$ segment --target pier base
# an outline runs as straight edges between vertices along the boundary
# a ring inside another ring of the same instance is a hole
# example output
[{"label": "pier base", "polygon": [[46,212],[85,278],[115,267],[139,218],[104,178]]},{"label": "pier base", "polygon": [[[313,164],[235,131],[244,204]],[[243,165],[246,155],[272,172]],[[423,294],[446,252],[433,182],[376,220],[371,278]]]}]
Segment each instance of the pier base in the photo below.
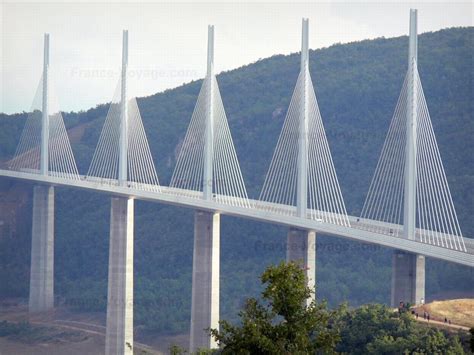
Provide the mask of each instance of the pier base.
[{"label": "pier base", "polygon": [[200,349],[206,349],[217,348],[217,344],[212,338],[209,333],[209,328],[217,329],[219,326],[219,286],[220,240],[220,215],[217,213],[201,211],[195,211],[193,266],[192,277],[192,302],[190,336],[190,352],[194,352]]},{"label": "pier base", "polygon": [[32,239],[30,274],[29,312],[42,312],[50,310],[54,308],[54,187],[42,185],[34,186],[33,193]]},{"label": "pier base", "polygon": [[398,307],[401,302],[413,304],[422,304],[425,300],[425,258],[424,256],[397,250],[393,252],[392,263],[392,278],[391,301],[391,307]]},{"label": "pier base", "polygon": [[[307,281],[307,285],[311,290],[315,291],[316,267],[316,234],[314,231],[310,231],[294,228],[290,228],[287,237],[287,245],[286,258],[287,262],[293,261],[299,263],[304,269]],[[308,306],[316,295],[313,293],[311,298],[307,300]]]},{"label": "pier base", "polygon": [[112,197],[111,202],[110,237],[109,258],[108,285],[107,312],[106,337],[106,355],[128,354],[133,355],[133,251],[134,229],[134,203],[133,199],[119,197],[121,198]]}]

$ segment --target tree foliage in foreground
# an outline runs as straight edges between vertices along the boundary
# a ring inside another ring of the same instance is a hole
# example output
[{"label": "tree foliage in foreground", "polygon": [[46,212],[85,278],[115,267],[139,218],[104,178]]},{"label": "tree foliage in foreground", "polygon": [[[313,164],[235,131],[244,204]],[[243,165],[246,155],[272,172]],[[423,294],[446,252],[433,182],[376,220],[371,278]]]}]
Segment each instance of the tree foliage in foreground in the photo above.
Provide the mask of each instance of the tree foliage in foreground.
[{"label": "tree foliage in foreground", "polygon": [[409,312],[399,313],[384,305],[372,304],[349,310],[345,304],[332,311],[327,309],[326,304],[313,301],[307,307],[305,301],[310,298],[313,291],[306,287],[305,274],[297,263],[282,263],[277,266],[271,266],[261,275],[261,281],[264,286],[262,301],[252,298],[248,299],[243,310],[239,313],[241,325],[234,325],[224,320],[220,322],[220,330],[212,329],[211,334],[219,343],[220,349],[214,352],[225,354],[313,354],[317,353],[370,354],[465,354],[458,336],[415,321]]},{"label": "tree foliage in foreground", "polygon": [[328,310],[325,303],[319,303],[312,301],[310,305],[306,306],[306,300],[310,298],[313,291],[306,287],[305,274],[297,263],[282,263],[277,266],[271,266],[261,275],[261,282],[265,286],[262,296],[263,302],[253,298],[247,300],[243,310],[239,314],[242,323],[239,327],[224,320],[219,323],[222,330],[212,329],[211,334],[220,344],[223,354],[306,354],[321,351],[332,353],[339,339],[338,331],[333,322],[339,310],[333,311]]},{"label": "tree foliage in foreground", "polygon": [[458,337],[427,325],[421,324],[415,321],[409,312],[399,314],[386,306],[378,304],[373,304],[360,307],[354,310],[348,311],[341,318],[341,340],[336,348],[337,352],[352,354],[427,354],[465,354]]}]

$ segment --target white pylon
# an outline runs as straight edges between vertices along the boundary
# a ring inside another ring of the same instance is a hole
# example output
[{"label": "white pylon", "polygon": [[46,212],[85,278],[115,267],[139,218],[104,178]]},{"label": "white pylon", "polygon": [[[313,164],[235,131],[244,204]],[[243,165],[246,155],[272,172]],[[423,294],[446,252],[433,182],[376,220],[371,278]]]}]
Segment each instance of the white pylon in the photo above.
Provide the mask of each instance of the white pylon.
[{"label": "white pylon", "polygon": [[302,36],[301,59],[301,72],[303,83],[303,92],[301,96],[299,119],[299,131],[298,154],[298,158],[297,167],[298,171],[297,188],[297,215],[302,218],[306,218],[307,200],[307,191],[308,185],[307,181],[308,159],[308,84],[309,80],[308,55],[308,29],[309,19],[302,19]]},{"label": "white pylon", "polygon": [[207,83],[206,88],[206,110],[204,156],[203,179],[203,198],[207,200],[211,200],[213,191],[213,179],[214,141],[214,72],[214,26],[210,25],[208,28],[208,41],[207,64],[207,72],[206,79]]},{"label": "white pylon", "polygon": [[42,113],[41,137],[40,162],[40,171],[42,175],[48,175],[49,169],[49,151],[48,147],[49,143],[49,102],[48,98],[49,80],[49,34],[44,34],[44,61],[43,70]]},{"label": "white pylon", "polygon": [[417,130],[417,86],[416,82],[417,64],[417,10],[411,8],[410,13],[409,45],[408,68],[407,106],[406,146],[405,151],[404,203],[404,236],[409,239],[415,239],[416,221],[416,195],[417,173],[417,164],[416,160],[417,150],[416,144]]},{"label": "white pylon", "polygon": [[120,120],[119,163],[119,170],[118,179],[120,185],[126,185],[128,178],[128,164],[127,160],[128,138],[128,114],[127,91],[127,76],[128,54],[128,31],[124,29],[123,34],[122,61],[121,84]]}]

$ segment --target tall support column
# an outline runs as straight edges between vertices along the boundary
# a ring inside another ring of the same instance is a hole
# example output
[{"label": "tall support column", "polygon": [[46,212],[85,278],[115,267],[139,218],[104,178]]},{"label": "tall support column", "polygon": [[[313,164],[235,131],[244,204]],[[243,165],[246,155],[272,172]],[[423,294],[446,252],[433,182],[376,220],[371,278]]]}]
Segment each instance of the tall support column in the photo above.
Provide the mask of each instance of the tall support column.
[{"label": "tall support column", "polygon": [[408,66],[407,111],[406,144],[404,194],[404,234],[407,239],[415,239],[416,221],[416,182],[417,178],[416,157],[417,153],[416,140],[417,134],[416,130],[417,124],[417,89],[416,80],[417,58],[417,10],[410,10],[410,25]]},{"label": "tall support column", "polygon": [[[316,267],[316,233],[313,231],[308,231],[295,228],[290,228],[287,237],[287,245],[286,256],[287,262],[298,262],[304,270],[307,281],[307,286],[313,291],[315,291]],[[316,295],[313,293],[312,297],[306,301],[308,306]]]},{"label": "tall support column", "polygon": [[[54,187],[39,185],[34,187],[33,196],[32,246],[31,253],[30,277],[29,312],[38,312],[50,310],[54,307]],[[42,102],[42,113],[40,151],[40,174],[44,175],[48,175],[49,171],[49,102],[48,98],[49,82],[49,34],[44,34],[44,41],[43,83]]]},{"label": "tall support column", "polygon": [[54,308],[54,187],[39,185],[34,187],[33,194],[32,248],[31,253],[30,280],[29,303],[29,312],[40,312],[50,310]]},{"label": "tall support column", "polygon": [[392,281],[391,304],[392,307],[398,307],[401,302],[413,304],[420,304],[424,303],[425,297],[425,258],[426,257],[398,250],[394,252],[392,262]]},{"label": "tall support column", "polygon": [[208,328],[218,329],[219,325],[219,273],[220,251],[220,215],[214,212],[196,211],[195,215],[193,265],[192,280],[192,302],[190,336],[190,352],[194,352],[200,348],[205,349],[216,348],[217,344],[209,334]]},{"label": "tall support column", "polygon": [[134,225],[134,203],[133,199],[120,197],[112,197],[111,202],[110,237],[109,256],[108,285],[106,336],[106,347],[105,351],[106,355],[128,354],[133,355],[133,255]]},{"label": "tall support column", "polygon": [[[409,38],[408,71],[406,145],[405,154],[404,201],[404,236],[408,239],[414,240],[416,231],[416,196],[417,164],[416,160],[417,152],[417,77],[417,10],[411,8],[410,13]],[[397,250],[393,252],[392,267],[392,280],[391,303],[392,307],[397,307],[400,302],[415,304],[423,303],[425,298],[425,260],[424,256],[418,255]]]},{"label": "tall support column", "polygon": [[121,97],[120,130],[119,163],[119,174],[118,179],[120,185],[126,185],[128,178],[127,154],[128,142],[128,113],[127,90],[127,77],[128,55],[128,31],[124,30],[123,33],[122,60],[121,87]]},{"label": "tall support column", "polygon": [[[219,290],[220,234],[220,215],[214,212],[196,211],[195,216],[192,282],[192,300],[190,334],[190,352],[194,352],[200,349],[207,349],[216,348],[217,344],[209,334],[209,328],[218,329],[219,325]],[[207,72],[205,85],[206,95],[206,121],[203,172],[203,198],[211,201],[213,192],[214,124],[214,26],[208,26]]]},{"label": "tall support column", "polygon": [[44,34],[44,59],[43,72],[42,113],[41,136],[40,163],[40,173],[43,175],[48,175],[49,167],[49,150],[48,146],[49,142],[49,104],[48,100],[49,78],[49,34]]},{"label": "tall support column", "polygon": [[303,19],[302,24],[302,37],[301,64],[300,75],[302,75],[303,85],[303,92],[301,96],[299,119],[299,141],[297,167],[298,171],[297,188],[297,214],[299,217],[306,218],[307,200],[307,178],[308,156],[308,83],[309,79],[308,64],[308,19]]},{"label": "tall support column", "polygon": [[[309,19],[302,19],[302,32],[300,74],[303,85],[303,90],[300,96],[299,111],[299,139],[298,143],[297,178],[297,217],[306,218],[307,206],[308,199],[307,194],[308,184],[307,180],[308,172],[308,90],[309,81],[308,46]],[[316,236],[314,231],[310,231],[294,228],[290,228],[287,237],[287,251],[286,256],[287,262],[298,262],[305,271],[307,282],[307,286],[314,291],[315,289],[315,271],[316,267],[315,263],[316,255]],[[308,306],[314,298],[314,293],[312,298],[307,300]]]},{"label": "tall support column", "polygon": [[214,26],[208,26],[208,45],[207,60],[206,91],[206,96],[207,100],[206,105],[206,117],[205,140],[204,157],[203,180],[203,198],[207,200],[211,200],[213,191],[213,161],[214,153],[213,155],[214,132]]},{"label": "tall support column", "polygon": [[[106,335],[106,355],[119,354],[133,354],[133,259],[134,219],[134,199],[119,197],[121,198],[112,197],[111,206],[109,260],[107,314]],[[128,145],[128,126],[127,87],[128,43],[128,31],[123,31],[122,66],[121,89],[120,140],[119,151],[119,174],[118,179],[120,185],[126,185],[128,178],[127,153]]]}]

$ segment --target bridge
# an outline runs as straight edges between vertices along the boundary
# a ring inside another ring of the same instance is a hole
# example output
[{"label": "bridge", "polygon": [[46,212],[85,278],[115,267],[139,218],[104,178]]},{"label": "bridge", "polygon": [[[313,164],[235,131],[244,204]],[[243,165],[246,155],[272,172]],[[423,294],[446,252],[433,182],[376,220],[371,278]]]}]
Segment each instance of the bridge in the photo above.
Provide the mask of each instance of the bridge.
[{"label": "bridge", "polygon": [[54,308],[54,188],[69,187],[111,195],[106,354],[133,354],[133,280],[134,200],[138,199],[195,209],[190,351],[218,346],[204,329],[218,328],[219,310],[220,215],[224,214],[288,226],[287,260],[300,262],[305,269],[308,286],[315,287],[316,233],[380,245],[393,249],[392,307],[402,301],[421,304],[425,298],[425,256],[473,267],[474,243],[462,235],[436,140],[417,67],[417,10],[411,10],[407,72],[381,154],[360,216],[347,215],[312,82],[308,62],[309,21],[303,18],[300,72],[259,199],[248,198],[214,70],[214,26],[208,27],[207,71],[169,186],[160,185],[136,99],[129,97],[127,89],[128,31],[123,32],[122,72],[88,171],[79,174],[49,73],[49,35],[45,35],[43,73],[36,96],[40,105],[29,114],[14,157],[0,171],[2,177],[27,181],[34,184],[29,310],[34,313]]}]

